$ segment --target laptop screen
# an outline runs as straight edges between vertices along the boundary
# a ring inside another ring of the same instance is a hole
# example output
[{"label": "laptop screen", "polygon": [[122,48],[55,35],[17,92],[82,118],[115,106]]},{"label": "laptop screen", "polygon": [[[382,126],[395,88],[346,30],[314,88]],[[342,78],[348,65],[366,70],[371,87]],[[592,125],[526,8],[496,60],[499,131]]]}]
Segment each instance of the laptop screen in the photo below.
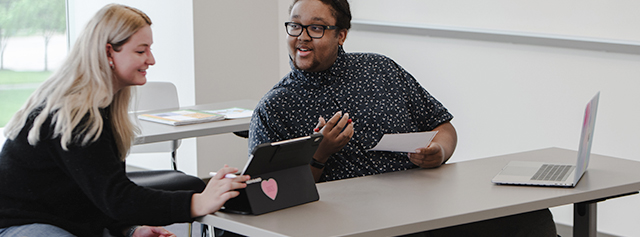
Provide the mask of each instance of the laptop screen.
[{"label": "laptop screen", "polygon": [[576,168],[576,175],[575,180],[577,182],[584,172],[588,166],[593,136],[598,105],[600,92],[598,92],[586,106],[583,124],[578,153],[578,160]]}]

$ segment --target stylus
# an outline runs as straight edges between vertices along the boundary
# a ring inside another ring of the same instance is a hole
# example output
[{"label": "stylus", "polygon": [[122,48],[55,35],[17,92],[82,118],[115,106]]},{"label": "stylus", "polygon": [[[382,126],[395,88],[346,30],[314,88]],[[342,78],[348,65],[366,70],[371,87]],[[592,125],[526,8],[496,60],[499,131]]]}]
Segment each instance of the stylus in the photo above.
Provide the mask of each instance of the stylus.
[{"label": "stylus", "polygon": [[[225,178],[230,178],[232,179],[237,177],[237,175],[233,174],[227,174],[226,173]],[[211,172],[209,173],[212,177],[214,176],[218,173],[216,172]]]}]

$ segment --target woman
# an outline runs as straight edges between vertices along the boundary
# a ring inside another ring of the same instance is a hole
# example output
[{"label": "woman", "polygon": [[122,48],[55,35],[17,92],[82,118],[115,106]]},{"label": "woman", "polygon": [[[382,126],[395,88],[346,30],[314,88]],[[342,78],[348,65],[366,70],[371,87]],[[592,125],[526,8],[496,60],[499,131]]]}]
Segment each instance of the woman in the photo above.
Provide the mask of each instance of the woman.
[{"label": "woman", "polygon": [[143,85],[146,81],[146,69],[156,63],[149,47],[152,43],[151,21],[142,11],[122,5],[112,4],[104,7],[92,18],[80,36],[62,67],[39,87],[4,129],[7,140],[0,154],[0,236],[20,235],[25,236],[63,236],[102,236],[106,227],[113,235],[146,236],[173,236],[161,227],[135,226],[140,224],[161,226],[177,222],[192,222],[193,218],[215,212],[229,199],[238,195],[234,189],[244,188],[249,177],[243,176],[233,179],[224,178],[225,174],[237,172],[236,168],[224,167],[211,180],[201,194],[186,191],[170,192],[148,189],[135,185],[125,176],[124,161],[137,131],[127,115],[132,85]]}]

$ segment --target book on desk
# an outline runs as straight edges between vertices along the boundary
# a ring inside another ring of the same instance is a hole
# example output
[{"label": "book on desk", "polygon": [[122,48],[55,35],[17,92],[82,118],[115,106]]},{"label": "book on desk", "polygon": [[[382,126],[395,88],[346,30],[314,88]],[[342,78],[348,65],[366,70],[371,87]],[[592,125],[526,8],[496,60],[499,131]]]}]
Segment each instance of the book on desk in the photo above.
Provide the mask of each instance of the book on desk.
[{"label": "book on desk", "polygon": [[148,121],[171,125],[175,126],[208,122],[223,120],[225,119],[225,115],[221,114],[202,111],[196,110],[184,109],[182,110],[178,110],[158,113],[154,113],[144,114],[138,115],[138,119]]}]

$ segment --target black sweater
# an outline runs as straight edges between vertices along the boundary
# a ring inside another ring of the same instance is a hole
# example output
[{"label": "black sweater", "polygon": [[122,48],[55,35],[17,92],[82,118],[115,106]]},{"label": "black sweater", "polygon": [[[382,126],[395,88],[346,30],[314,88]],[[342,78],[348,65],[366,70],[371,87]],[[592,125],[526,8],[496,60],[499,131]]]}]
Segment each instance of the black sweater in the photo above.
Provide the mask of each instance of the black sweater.
[{"label": "black sweater", "polygon": [[60,227],[78,236],[101,236],[106,227],[114,234],[120,235],[123,227],[135,224],[158,225],[166,225],[177,222],[189,222],[194,220],[190,217],[190,207],[192,192],[170,192],[148,189],[135,185],[126,177],[124,163],[120,161],[113,134],[108,109],[100,110],[105,125],[98,140],[85,146],[73,144],[68,146],[68,151],[63,150],[60,143],[60,137],[53,138],[53,129],[51,125],[51,115],[41,127],[40,139],[36,146],[29,145],[27,139],[28,130],[33,126],[33,119],[38,112],[34,112],[18,136],[12,140],[7,139],[0,153],[0,228],[33,223],[46,223]]}]

